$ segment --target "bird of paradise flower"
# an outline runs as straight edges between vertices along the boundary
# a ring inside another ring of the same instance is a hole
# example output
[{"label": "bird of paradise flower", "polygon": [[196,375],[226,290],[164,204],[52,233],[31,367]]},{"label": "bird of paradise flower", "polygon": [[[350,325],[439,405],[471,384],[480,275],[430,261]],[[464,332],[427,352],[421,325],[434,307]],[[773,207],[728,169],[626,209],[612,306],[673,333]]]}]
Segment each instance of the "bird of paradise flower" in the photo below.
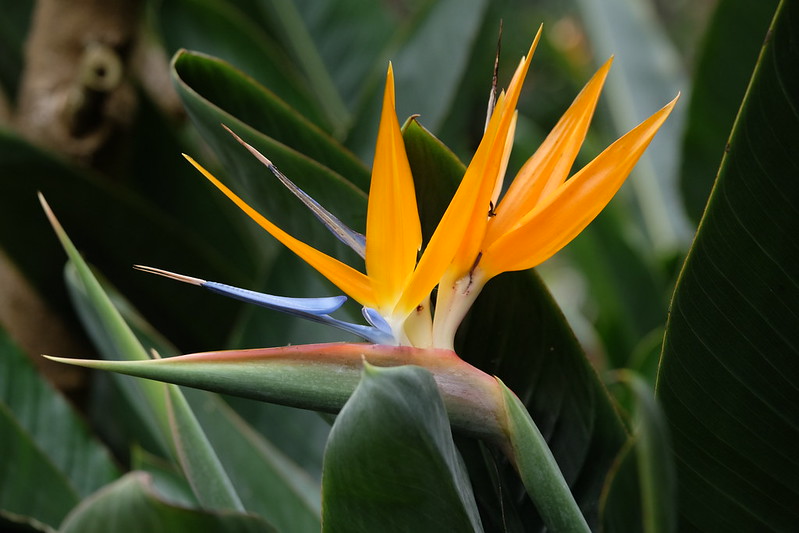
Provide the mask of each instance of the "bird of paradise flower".
[{"label": "bird of paradise flower", "polygon": [[[241,143],[289,188],[337,237],[356,251],[365,261],[365,274],[293,237],[263,216],[191,158],[185,156],[201,173],[257,223],[361,305],[368,325],[350,323],[331,317],[347,297],[291,298],[268,295],[149,267],[137,268],[197,285],[219,293],[337,327],[366,339],[370,344],[321,344],[194,354],[161,359],[138,353],[129,361],[105,361],[48,357],[57,361],[322,411],[338,412],[354,390],[366,361],[377,366],[419,365],[435,378],[452,427],[499,446],[517,469],[524,484],[550,529],[585,531],[589,528],[544,438],[518,398],[498,380],[461,360],[453,350],[454,333],[486,282],[501,273],[532,268],[551,257],[578,235],[614,196],[675,105],[677,97],[603,151],[600,155],[569,178],[569,173],[583,141],[612,61],[606,61],[583,89],[536,152],[529,158],[500,199],[515,129],[518,98],[540,35],[540,29],[527,55],[523,57],[507,89],[498,96],[481,141],[447,209],[424,248],[412,175],[396,113],[392,68],[389,64],[371,179],[365,236],[353,231],[296,186],[262,154],[236,136]],[[90,292],[102,295],[102,290],[42,198],[47,215]],[[109,327],[125,328],[107,316]],[[128,330],[125,338],[135,344],[135,336]],[[430,298],[437,286],[435,302]]]},{"label": "bird of paradise flower", "polygon": [[[486,282],[500,273],[533,268],[551,257],[581,232],[611,200],[674,107],[677,97],[611,145],[569,179],[568,175],[584,139],[612,61],[608,60],[586,85],[533,156],[527,160],[501,199],[500,194],[514,136],[519,96],[541,33],[540,28],[527,55],[523,57],[506,90],[498,96],[482,139],[450,203],[420,257],[422,237],[413,180],[396,112],[393,71],[389,64],[371,178],[365,236],[351,230],[282,175],[268,159],[239,138],[235,137],[300,197],[335,234],[365,259],[365,274],[291,236],[262,215],[189,156],[184,156],[212,183],[264,229],[363,306],[364,315],[370,326],[347,323],[328,316],[344,303],[344,298],[294,299],[266,295],[148,267],[138,268],[207,287],[211,290],[338,327],[374,343],[452,349],[456,329]],[[431,314],[430,293],[438,286],[437,298]]]}]

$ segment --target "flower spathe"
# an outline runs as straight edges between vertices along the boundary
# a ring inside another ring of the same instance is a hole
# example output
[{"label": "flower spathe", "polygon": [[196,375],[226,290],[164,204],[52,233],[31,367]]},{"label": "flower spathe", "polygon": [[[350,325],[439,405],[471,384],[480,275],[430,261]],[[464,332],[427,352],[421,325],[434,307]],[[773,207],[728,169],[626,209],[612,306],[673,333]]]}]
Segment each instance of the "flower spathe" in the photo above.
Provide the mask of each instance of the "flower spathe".
[{"label": "flower spathe", "polygon": [[[289,235],[255,210],[190,157],[185,157],[207,178],[263,228],[364,307],[367,319],[375,326],[375,313],[384,320],[395,344],[452,349],[455,330],[486,281],[503,272],[532,268],[552,256],[584,229],[613,197],[673,108],[677,98],[608,147],[590,163],[567,179],[586,133],[611,62],[606,62],[580,93],[535,154],[523,166],[502,199],[498,198],[513,140],[518,98],[541,32],[540,28],[527,55],[523,57],[506,91],[500,93],[482,139],[450,203],[428,243],[423,243],[412,175],[396,113],[392,66],[388,70],[370,185],[365,240],[365,274]],[[434,317],[430,313],[430,294],[438,286]]]}]

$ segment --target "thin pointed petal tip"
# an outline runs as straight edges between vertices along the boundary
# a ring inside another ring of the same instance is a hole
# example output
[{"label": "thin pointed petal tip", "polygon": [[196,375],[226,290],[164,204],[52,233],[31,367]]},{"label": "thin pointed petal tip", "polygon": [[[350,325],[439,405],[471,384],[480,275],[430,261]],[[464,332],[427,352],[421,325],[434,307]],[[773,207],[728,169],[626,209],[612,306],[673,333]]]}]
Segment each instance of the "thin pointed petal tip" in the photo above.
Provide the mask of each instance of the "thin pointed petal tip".
[{"label": "thin pointed petal tip", "polygon": [[251,145],[245,141],[228,127],[224,124],[221,124],[224,129],[239,143],[243,146],[257,159],[274,173],[278,171],[272,161]]},{"label": "thin pointed petal tip", "polygon": [[133,268],[140,271],[157,275],[178,281],[194,285],[201,286],[206,282],[206,280],[176,273],[158,268],[135,264]]}]

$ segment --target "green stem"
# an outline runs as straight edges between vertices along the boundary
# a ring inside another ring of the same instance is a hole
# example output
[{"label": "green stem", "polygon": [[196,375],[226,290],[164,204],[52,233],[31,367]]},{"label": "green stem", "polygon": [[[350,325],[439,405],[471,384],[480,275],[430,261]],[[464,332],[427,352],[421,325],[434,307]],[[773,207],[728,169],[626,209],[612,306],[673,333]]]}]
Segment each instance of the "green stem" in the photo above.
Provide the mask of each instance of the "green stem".
[{"label": "green stem", "polygon": [[508,452],[518,471],[528,493],[543,519],[548,529],[553,532],[590,532],[590,528],[578,506],[547,443],[524,406],[514,393],[498,380],[502,391],[507,419],[507,428],[510,448]]}]

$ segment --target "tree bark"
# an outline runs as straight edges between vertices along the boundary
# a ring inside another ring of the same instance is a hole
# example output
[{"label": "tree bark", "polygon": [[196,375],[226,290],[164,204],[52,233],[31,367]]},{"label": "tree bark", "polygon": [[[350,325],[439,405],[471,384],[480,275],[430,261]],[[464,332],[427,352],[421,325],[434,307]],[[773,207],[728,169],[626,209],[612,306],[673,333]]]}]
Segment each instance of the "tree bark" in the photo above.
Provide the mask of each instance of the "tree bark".
[{"label": "tree bark", "polygon": [[21,80],[16,117],[17,130],[32,142],[60,153],[77,162],[102,170],[103,160],[108,161],[133,118],[136,102],[135,93],[127,77],[130,57],[139,28],[141,0],[38,0],[25,50],[25,69]]}]

